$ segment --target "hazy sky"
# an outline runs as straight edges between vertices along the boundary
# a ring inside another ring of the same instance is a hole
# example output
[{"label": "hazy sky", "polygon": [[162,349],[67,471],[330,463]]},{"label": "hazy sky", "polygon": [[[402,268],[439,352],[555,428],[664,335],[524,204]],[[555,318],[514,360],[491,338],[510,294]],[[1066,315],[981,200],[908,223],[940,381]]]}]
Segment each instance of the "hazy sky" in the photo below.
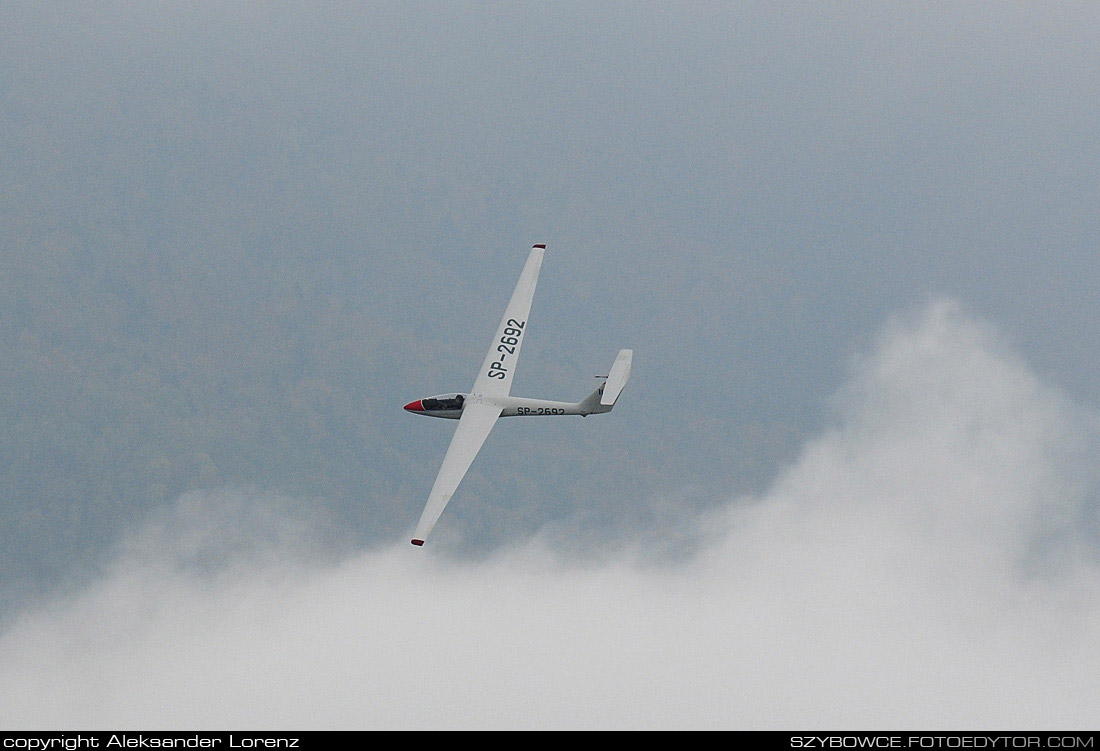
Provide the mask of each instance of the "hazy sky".
[{"label": "hazy sky", "polygon": [[[808,440],[799,459],[761,497],[730,499],[715,513],[697,520],[708,540],[699,556],[675,566],[646,566],[633,554],[582,566],[549,552],[537,539],[521,542],[479,563],[454,564],[400,543],[333,563],[312,560],[309,529],[270,511],[274,499],[223,492],[186,496],[127,545],[103,579],[26,615],[0,639],[0,696],[6,727],[123,728],[501,728],[1042,729],[1091,727],[1100,694],[1095,678],[1100,651],[1100,574],[1077,525],[1096,479],[1097,415],[1044,384],[990,332],[944,301],[890,327],[836,397],[839,425]],[[207,552],[222,557],[235,540],[248,546],[212,568],[203,565]]]},{"label": "hazy sky", "polygon": [[[3,727],[1086,727],[1094,716],[1100,623],[1096,484],[1100,207],[1100,12],[1090,3],[796,4],[294,4],[4,3],[0,8],[0,494],[0,702]],[[506,421],[497,428],[423,550],[407,545],[453,427],[400,412],[408,400],[468,388],[532,242],[548,246],[514,394],[579,399],[623,346],[635,349],[633,377],[613,414],[581,420]]]}]

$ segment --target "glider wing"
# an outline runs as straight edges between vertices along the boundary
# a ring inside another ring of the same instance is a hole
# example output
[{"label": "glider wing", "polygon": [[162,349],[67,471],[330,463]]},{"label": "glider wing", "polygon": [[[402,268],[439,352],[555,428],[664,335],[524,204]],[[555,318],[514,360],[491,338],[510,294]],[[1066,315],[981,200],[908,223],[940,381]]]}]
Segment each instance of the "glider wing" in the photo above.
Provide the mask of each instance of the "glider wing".
[{"label": "glider wing", "polygon": [[416,528],[412,541],[413,545],[422,545],[457,488],[496,422],[502,410],[499,406],[468,400],[464,408],[451,442],[438,473],[427,502]]},{"label": "glider wing", "polygon": [[509,395],[521,346],[527,330],[526,326],[545,249],[545,245],[534,245],[531,250],[516,287],[473,386],[472,394],[491,396],[505,396]]}]

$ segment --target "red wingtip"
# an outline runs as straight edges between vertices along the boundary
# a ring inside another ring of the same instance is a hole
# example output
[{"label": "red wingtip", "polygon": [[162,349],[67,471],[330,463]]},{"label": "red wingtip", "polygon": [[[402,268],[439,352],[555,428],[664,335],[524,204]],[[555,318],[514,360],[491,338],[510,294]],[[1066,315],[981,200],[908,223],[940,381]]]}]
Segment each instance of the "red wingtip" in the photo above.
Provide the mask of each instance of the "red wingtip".
[{"label": "red wingtip", "polygon": [[423,410],[422,400],[416,400],[405,405],[404,409],[408,411],[422,412]]},{"label": "red wingtip", "polygon": [[547,245],[543,244],[535,244],[534,243],[533,248],[545,249]]},{"label": "red wingtip", "polygon": [[416,546],[423,546],[424,544],[424,540],[414,539],[410,542]]}]

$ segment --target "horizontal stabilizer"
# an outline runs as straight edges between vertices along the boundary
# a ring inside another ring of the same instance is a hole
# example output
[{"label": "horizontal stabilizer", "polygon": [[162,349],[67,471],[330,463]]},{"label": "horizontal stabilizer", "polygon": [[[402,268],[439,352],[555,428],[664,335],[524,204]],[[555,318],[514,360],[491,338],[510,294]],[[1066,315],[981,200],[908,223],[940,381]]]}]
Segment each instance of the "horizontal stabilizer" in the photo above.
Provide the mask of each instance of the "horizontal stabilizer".
[{"label": "horizontal stabilizer", "polygon": [[632,360],[632,349],[621,349],[610,371],[599,402],[603,405],[614,405],[619,395],[625,386],[630,376]]}]

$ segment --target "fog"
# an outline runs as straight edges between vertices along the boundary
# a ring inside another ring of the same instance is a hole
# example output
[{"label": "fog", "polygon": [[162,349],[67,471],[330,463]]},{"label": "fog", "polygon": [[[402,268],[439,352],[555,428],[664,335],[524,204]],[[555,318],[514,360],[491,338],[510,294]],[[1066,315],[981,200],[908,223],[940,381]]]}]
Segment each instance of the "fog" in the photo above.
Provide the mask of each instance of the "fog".
[{"label": "fog", "polygon": [[1096,559],[1097,414],[1039,377],[1002,335],[954,301],[940,299],[890,318],[863,353],[845,362],[844,382],[827,401],[828,426],[802,444],[795,459],[759,494],[716,500],[713,511],[693,518],[697,553],[657,566],[640,546],[610,546],[605,556],[580,562],[536,534],[474,562],[406,544],[350,553],[314,522],[308,503],[259,491],[226,489],[186,493],[117,547],[109,568],[87,585],[29,608],[0,636],[0,724],[7,729],[227,728],[878,729],[1070,729],[1091,726],[1100,700],[1100,574]]}]

